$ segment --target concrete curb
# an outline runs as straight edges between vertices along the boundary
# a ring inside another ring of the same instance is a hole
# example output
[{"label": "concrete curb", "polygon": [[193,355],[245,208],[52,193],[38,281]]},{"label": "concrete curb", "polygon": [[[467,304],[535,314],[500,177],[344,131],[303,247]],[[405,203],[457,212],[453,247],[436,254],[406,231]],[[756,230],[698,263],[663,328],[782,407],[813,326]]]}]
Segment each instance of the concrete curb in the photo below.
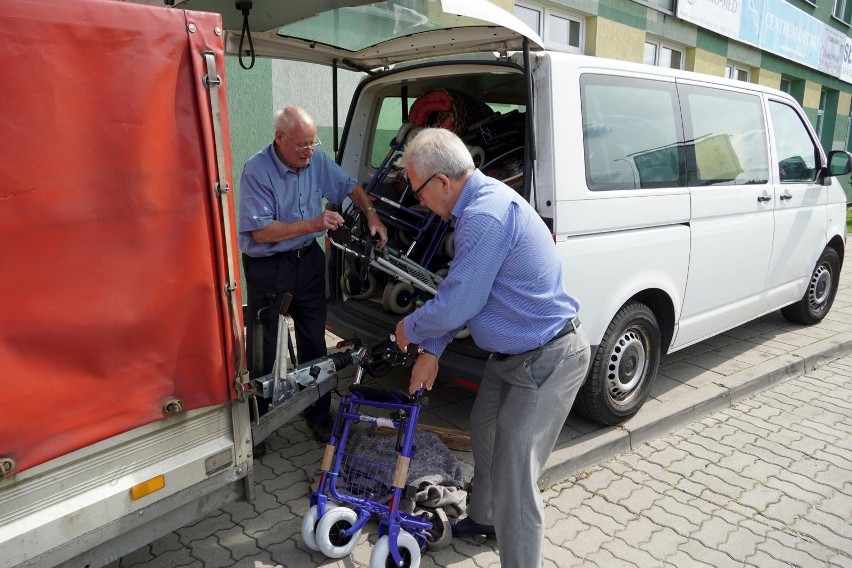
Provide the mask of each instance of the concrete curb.
[{"label": "concrete curb", "polygon": [[621,425],[606,427],[556,447],[547,462],[539,481],[539,488],[544,489],[578,472],[596,465],[721,409],[730,407],[739,400],[751,396],[787,379],[817,368],[852,351],[852,332],[843,332],[833,336],[725,377],[665,403],[645,407],[635,416]]}]

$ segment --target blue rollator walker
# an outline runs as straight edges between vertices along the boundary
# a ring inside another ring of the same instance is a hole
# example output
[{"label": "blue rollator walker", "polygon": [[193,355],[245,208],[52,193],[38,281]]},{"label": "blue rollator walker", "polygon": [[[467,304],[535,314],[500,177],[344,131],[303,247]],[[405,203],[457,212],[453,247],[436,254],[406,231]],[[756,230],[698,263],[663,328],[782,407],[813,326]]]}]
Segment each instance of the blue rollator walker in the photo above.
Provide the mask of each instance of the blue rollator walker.
[{"label": "blue rollator walker", "polygon": [[[349,393],[341,398],[331,437],[324,453],[318,487],[311,495],[309,509],[302,522],[302,537],[308,547],[331,558],[344,558],[354,550],[364,527],[373,515],[379,519],[378,539],[370,558],[370,568],[400,567],[416,568],[420,565],[421,551],[427,544],[426,535],[433,523],[420,517],[400,511],[399,506],[403,498],[413,498],[417,488],[406,485],[410,461],[415,453],[413,442],[423,398],[422,386],[413,397],[405,392],[361,383],[364,371],[372,368],[386,371],[393,367],[411,367],[417,355],[417,346],[410,345],[407,354],[398,350],[392,335],[390,340],[371,350],[361,347],[352,351],[352,359],[358,366],[354,382],[349,385]],[[397,463],[385,463],[353,454],[347,446],[353,424],[364,422],[397,429]],[[362,409],[377,410],[389,416],[379,417],[365,413]],[[336,502],[346,506],[333,506],[329,500]]]}]

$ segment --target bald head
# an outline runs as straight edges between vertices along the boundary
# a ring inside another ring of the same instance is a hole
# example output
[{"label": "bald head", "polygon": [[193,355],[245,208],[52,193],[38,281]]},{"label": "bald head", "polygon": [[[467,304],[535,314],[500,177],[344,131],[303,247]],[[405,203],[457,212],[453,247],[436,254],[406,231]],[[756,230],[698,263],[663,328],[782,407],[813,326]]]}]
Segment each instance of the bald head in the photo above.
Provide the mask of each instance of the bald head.
[{"label": "bald head", "polygon": [[288,134],[297,129],[301,129],[305,127],[316,129],[316,125],[312,116],[303,108],[296,106],[289,106],[277,112],[274,121],[274,126],[276,130],[282,130],[288,133]]}]

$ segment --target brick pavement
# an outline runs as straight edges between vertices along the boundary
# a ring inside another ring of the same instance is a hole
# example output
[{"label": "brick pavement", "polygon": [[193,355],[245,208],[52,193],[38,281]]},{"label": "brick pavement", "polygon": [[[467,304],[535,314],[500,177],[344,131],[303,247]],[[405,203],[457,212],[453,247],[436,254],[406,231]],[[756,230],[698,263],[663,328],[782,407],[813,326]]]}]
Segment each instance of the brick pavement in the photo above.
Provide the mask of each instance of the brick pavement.
[{"label": "brick pavement", "polygon": [[[637,416],[620,427],[602,427],[570,416],[543,481],[547,515],[546,566],[657,566],[852,567],[852,354],[852,278],[847,265],[834,308],[823,322],[810,328],[788,324],[777,312],[665,358],[649,401]],[[322,447],[311,440],[305,422],[295,421],[268,438],[270,453],[255,462],[256,498],[253,503],[234,503],[111,564],[110,568],[192,567],[298,568],[318,566],[368,567],[376,526],[372,522],[351,557],[336,561],[308,551],[301,541],[300,528],[310,490],[306,473],[321,461]],[[455,540],[449,548],[424,555],[422,566],[485,567],[499,565],[494,541]],[[452,386],[435,387],[423,422],[465,429],[473,395]],[[470,454],[457,451],[469,478],[473,463]],[[401,384],[405,377],[391,377],[385,382]]]}]

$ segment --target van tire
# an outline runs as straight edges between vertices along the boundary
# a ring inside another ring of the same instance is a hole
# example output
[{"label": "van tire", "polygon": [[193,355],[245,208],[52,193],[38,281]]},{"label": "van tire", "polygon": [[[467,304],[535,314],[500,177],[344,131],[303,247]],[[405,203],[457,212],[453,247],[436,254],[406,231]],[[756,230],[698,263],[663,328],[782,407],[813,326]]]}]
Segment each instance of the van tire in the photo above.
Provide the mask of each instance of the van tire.
[{"label": "van tire", "polygon": [[661,335],[656,316],[646,305],[638,302],[628,302],[616,314],[610,323],[595,353],[587,379],[577,396],[574,407],[582,415],[598,423],[606,425],[616,425],[632,417],[644,403],[656,376],[661,356]]},{"label": "van tire", "polygon": [[832,306],[838,289],[841,264],[839,255],[836,250],[827,246],[815,265],[803,297],[795,303],[781,309],[782,315],[791,322],[807,325],[812,325],[820,322],[827,314]]}]

